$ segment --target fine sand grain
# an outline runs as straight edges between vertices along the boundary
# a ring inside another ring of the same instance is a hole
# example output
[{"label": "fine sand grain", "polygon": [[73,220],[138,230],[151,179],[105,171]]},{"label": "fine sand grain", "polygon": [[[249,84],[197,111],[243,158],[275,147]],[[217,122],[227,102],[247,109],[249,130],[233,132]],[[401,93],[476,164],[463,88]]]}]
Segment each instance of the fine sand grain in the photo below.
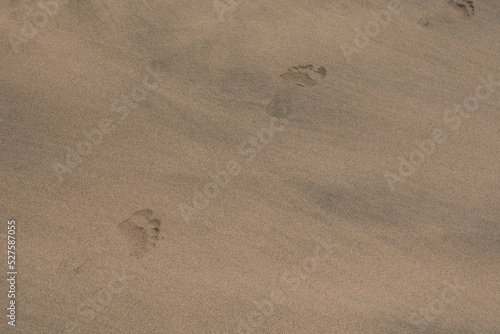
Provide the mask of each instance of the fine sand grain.
[{"label": "fine sand grain", "polygon": [[[4,253],[2,267],[8,279],[9,221],[15,220],[15,298],[9,296],[12,281],[0,283],[2,306],[0,333],[199,333],[222,334],[242,333],[325,334],[379,333],[498,334],[500,329],[500,4],[498,0],[273,0],[139,0],[5,0],[0,2],[0,30],[1,248]],[[10,301],[15,300],[15,322],[8,318]]]}]

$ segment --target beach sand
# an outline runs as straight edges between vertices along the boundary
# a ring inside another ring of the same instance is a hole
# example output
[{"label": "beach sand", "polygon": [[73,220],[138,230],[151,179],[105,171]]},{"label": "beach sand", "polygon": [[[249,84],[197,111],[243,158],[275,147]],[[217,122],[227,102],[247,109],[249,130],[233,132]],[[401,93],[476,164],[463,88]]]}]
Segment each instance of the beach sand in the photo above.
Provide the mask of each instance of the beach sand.
[{"label": "beach sand", "polygon": [[[313,334],[384,333],[500,333],[500,43],[500,2],[493,0],[386,1],[318,0],[219,0],[213,1],[133,0],[5,0],[0,5],[0,35],[1,240],[7,277],[8,226],[15,225],[15,298],[9,297],[9,280],[0,284],[3,310],[1,333],[309,333]],[[15,322],[8,318],[10,301],[15,300]]]}]

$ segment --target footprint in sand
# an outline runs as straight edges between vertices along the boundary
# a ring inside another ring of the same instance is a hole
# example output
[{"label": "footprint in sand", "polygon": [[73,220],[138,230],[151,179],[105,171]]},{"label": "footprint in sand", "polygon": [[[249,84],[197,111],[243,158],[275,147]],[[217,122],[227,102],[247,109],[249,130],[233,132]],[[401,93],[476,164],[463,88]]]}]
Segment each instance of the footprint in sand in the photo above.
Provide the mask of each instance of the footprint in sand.
[{"label": "footprint in sand", "polygon": [[121,234],[127,239],[130,249],[130,255],[136,258],[141,258],[149,251],[155,247],[159,237],[161,224],[160,220],[156,218],[152,210],[148,209],[144,209],[133,213],[130,217],[122,222],[118,226]]},{"label": "footprint in sand", "polygon": [[471,18],[475,13],[474,5],[472,0],[448,0],[448,4],[451,8],[453,10],[461,17],[465,19],[467,18]]},{"label": "footprint in sand", "polygon": [[291,100],[291,95],[289,91],[285,90],[278,90],[273,97],[271,101],[266,107],[266,113],[271,116],[280,118],[288,116],[290,112],[291,108],[290,104]]},{"label": "footprint in sand", "polygon": [[312,87],[319,83],[326,75],[326,71],[325,67],[320,67],[316,69],[310,64],[308,65],[300,65],[289,68],[286,73],[281,74],[280,77],[282,84],[277,90],[272,100],[266,107],[266,113],[274,117],[284,117],[290,115],[291,105],[291,98],[293,94],[290,89],[290,85],[297,85],[303,87]]},{"label": "footprint in sand", "polygon": [[456,23],[460,20],[465,19],[471,19],[475,14],[475,8],[472,0],[447,0],[445,4],[444,2],[441,9],[437,14],[426,17],[424,17],[419,20],[419,24],[425,27],[431,26],[435,23]]},{"label": "footprint in sand", "polygon": [[86,257],[85,258],[72,256],[74,257],[72,257],[66,258],[59,263],[59,265],[58,269],[60,272],[69,273],[74,274],[72,275],[77,275],[83,272],[87,268],[90,261],[90,259]]},{"label": "footprint in sand", "polygon": [[285,81],[304,87],[310,87],[316,85],[318,81],[326,76],[326,70],[324,67],[320,67],[316,70],[313,65],[309,64],[310,65],[305,65],[295,66],[288,69],[286,73],[280,75],[280,78]]}]

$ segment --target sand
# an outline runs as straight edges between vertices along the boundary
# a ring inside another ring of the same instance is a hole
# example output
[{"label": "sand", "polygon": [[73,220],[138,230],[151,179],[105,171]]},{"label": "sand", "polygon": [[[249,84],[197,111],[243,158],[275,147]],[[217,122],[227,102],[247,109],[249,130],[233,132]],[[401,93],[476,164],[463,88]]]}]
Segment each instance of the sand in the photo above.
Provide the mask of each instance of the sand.
[{"label": "sand", "polygon": [[[2,281],[2,333],[417,333],[500,333],[500,116],[500,43],[500,2],[493,0],[326,1],[242,0],[191,1],[151,0],[5,0],[0,5],[0,38],[1,238],[5,274],[9,279],[7,261],[9,226],[15,225],[15,296],[8,297],[12,281]],[[15,300],[15,316],[6,308]]]}]

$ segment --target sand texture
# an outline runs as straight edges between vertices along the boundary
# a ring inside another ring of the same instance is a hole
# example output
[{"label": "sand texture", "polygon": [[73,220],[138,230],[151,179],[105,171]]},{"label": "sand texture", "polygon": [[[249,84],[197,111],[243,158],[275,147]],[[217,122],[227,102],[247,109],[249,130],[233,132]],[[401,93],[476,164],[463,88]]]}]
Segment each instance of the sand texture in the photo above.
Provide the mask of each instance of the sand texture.
[{"label": "sand texture", "polygon": [[[188,0],[1,0],[0,5],[0,234],[4,277],[8,275],[9,222],[15,221],[15,298],[8,296],[11,281],[1,280],[0,289],[2,308],[0,333],[213,334],[254,333],[313,334],[397,333],[500,334],[500,0]],[[15,323],[7,308],[15,300]]]}]

